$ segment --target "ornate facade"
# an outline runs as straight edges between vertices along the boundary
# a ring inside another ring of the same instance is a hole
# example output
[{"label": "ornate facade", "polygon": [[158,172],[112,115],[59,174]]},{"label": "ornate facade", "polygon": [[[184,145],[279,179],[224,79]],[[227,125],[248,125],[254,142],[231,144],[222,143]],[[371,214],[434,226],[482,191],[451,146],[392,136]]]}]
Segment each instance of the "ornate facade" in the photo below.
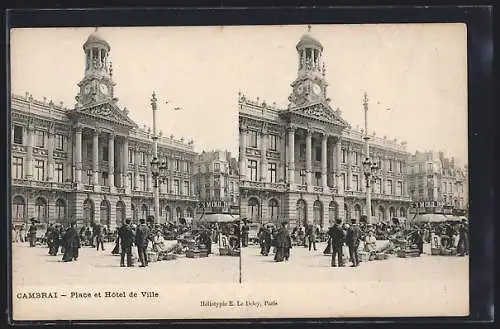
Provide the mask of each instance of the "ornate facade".
[{"label": "ornate facade", "polygon": [[[34,217],[42,222],[95,221],[115,227],[128,217],[135,221],[153,213],[153,180],[150,169],[153,147],[151,129],[141,128],[129,118],[127,109],[119,107],[114,93],[113,70],[109,59],[110,45],[95,32],[89,36],[83,47],[85,55],[85,75],[78,84],[79,90],[74,108],[65,108],[62,103],[58,105],[46,99],[36,100],[27,92],[25,96],[11,95],[12,130],[11,137],[12,218],[14,222],[21,222]],[[168,162],[168,179],[160,185],[160,222],[174,220],[183,217],[192,217],[197,203],[191,181],[192,165],[196,157],[192,142],[163,137],[160,132],[158,143],[159,160]]]},{"label": "ornate facade", "polygon": [[443,152],[417,152],[410,157],[408,181],[409,185],[409,193],[414,201],[433,201],[440,202],[458,212],[467,212],[468,206],[468,170],[467,166],[461,167],[456,164],[454,158],[446,158]]},{"label": "ornate facade", "polygon": [[[239,179],[238,164],[236,159],[232,157],[230,152],[226,151],[214,151],[210,152],[202,152],[198,157],[193,170],[193,181],[195,194],[202,203],[217,201],[222,201],[222,203],[214,203],[215,207],[207,207],[210,208],[222,208],[216,210],[220,212],[239,214]],[[211,211],[216,209],[205,209]]]},{"label": "ornate facade", "polygon": [[[365,213],[366,186],[362,163],[364,156],[363,130],[353,129],[341,116],[341,110],[333,109],[327,96],[327,82],[325,78],[325,68],[322,60],[323,45],[307,33],[300,40],[296,47],[298,54],[298,72],[296,80],[291,84],[292,89],[287,109],[281,109],[260,100],[251,100],[239,93],[240,161],[240,215],[261,222],[284,220],[294,225],[312,223],[325,227],[336,218],[347,219],[360,219]],[[381,176],[372,189],[372,218],[378,221],[386,221],[393,217],[406,217],[410,200],[407,192],[406,179],[407,161],[409,154],[406,150],[406,143],[379,137],[370,136],[370,156],[378,162],[381,169]]]}]

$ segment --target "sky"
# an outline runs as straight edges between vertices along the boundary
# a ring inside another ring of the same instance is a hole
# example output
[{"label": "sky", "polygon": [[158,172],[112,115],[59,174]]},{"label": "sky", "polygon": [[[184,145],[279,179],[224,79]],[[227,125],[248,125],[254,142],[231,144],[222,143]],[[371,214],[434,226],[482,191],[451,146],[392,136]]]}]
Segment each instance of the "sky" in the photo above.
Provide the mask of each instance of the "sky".
[{"label": "sky", "polygon": [[[290,85],[297,76],[297,62],[296,43],[307,30],[305,25],[285,26],[141,27],[102,27],[97,31],[111,45],[110,60],[113,64],[113,79],[116,83],[115,92],[120,107],[127,107],[130,117],[140,125],[152,126],[151,95],[154,90],[159,100],[158,127],[168,137],[171,133],[177,138],[194,139],[195,151],[220,149],[238,153],[238,92],[285,108],[291,89]],[[371,25],[312,25],[311,34],[323,44],[329,95],[332,107],[341,109],[343,118],[354,127],[364,127],[363,92],[367,92],[370,100],[368,117],[370,132],[375,131],[378,136],[407,141],[409,152],[432,150],[441,151],[461,164],[467,164],[467,79],[466,28],[464,24],[375,24]],[[83,44],[95,28],[44,28],[11,30],[11,92],[23,95],[28,92],[38,99],[46,98],[72,108],[78,90],[77,83],[83,78],[84,70]]]}]

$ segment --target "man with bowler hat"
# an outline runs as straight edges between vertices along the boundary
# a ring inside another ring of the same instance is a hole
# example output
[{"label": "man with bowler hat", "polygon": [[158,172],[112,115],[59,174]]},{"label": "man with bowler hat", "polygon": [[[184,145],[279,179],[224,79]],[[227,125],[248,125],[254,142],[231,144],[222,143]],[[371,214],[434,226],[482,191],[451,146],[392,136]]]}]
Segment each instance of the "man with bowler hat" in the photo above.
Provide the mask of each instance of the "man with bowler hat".
[{"label": "man with bowler hat", "polygon": [[332,255],[331,266],[336,268],[336,258],[338,258],[338,267],[344,267],[343,260],[343,252],[342,248],[345,240],[345,235],[344,231],[341,226],[342,220],[337,218],[334,225],[329,231],[330,239],[331,237]]},{"label": "man with bowler hat", "polygon": [[359,266],[359,259],[358,250],[360,242],[361,236],[361,232],[359,227],[356,222],[356,219],[351,219],[351,226],[347,229],[346,238],[346,243],[349,249],[349,253],[350,259],[352,263],[351,267],[355,267]]},{"label": "man with bowler hat", "polygon": [[121,246],[120,261],[120,266],[125,268],[125,254],[127,258],[127,267],[133,267],[132,260],[132,247],[134,240],[134,233],[132,228],[130,224],[132,220],[126,219],[125,223],[120,227],[118,231],[119,239],[119,245]]},{"label": "man with bowler hat", "polygon": [[143,219],[140,219],[140,225],[138,226],[136,230],[135,243],[137,247],[139,260],[141,263],[140,267],[144,267],[148,266],[147,252],[146,252],[149,239],[149,229],[147,225],[145,223],[145,219],[141,218]]}]

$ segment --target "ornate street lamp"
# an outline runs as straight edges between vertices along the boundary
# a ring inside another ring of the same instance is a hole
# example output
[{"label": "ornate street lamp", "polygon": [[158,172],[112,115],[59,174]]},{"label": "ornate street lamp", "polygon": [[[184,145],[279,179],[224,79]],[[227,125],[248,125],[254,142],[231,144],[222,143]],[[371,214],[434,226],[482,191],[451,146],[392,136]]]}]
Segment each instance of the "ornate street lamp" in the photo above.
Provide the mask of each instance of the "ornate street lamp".
[{"label": "ornate street lamp", "polygon": [[166,181],[167,175],[167,171],[168,169],[166,161],[164,162],[162,162],[159,167],[159,178],[162,183],[165,183]]},{"label": "ornate street lamp", "polygon": [[155,156],[150,163],[151,165],[151,173],[154,180],[154,187],[157,188],[158,188],[158,180],[160,173],[160,166],[159,168],[160,163],[158,159]]}]

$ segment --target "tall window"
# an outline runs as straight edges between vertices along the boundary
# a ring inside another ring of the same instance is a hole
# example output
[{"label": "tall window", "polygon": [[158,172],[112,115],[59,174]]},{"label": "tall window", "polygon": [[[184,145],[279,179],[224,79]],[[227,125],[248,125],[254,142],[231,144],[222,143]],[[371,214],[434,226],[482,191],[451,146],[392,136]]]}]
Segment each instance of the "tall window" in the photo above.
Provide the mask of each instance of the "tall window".
[{"label": "tall window", "polygon": [[388,161],[388,169],[389,167],[388,171],[392,172],[393,170],[393,161],[394,160],[390,159]]},{"label": "tall window", "polygon": [[214,163],[214,171],[220,171],[220,163],[216,162],[218,163]]},{"label": "tall window", "polygon": [[257,172],[257,161],[255,160],[249,160],[248,163],[248,167],[250,175],[250,180],[253,181],[258,181]]},{"label": "tall window", "polygon": [[430,174],[432,172],[433,168],[433,167],[432,163],[428,163],[427,166],[427,170]]},{"label": "tall window", "polygon": [[128,149],[128,163],[130,164],[134,163],[134,150],[132,149]]},{"label": "tall window", "polygon": [[305,160],[306,158],[306,145],[302,144],[300,144],[299,147],[299,159],[301,160]]},{"label": "tall window", "polygon": [[275,199],[271,199],[269,202],[269,214],[271,221],[277,222],[276,221],[278,220],[279,210],[278,201]]},{"label": "tall window", "polygon": [[303,225],[307,223],[307,207],[306,203],[303,199],[299,199],[297,202],[296,206],[297,216],[297,224]]},{"label": "tall window", "polygon": [[403,183],[400,181],[397,182],[397,187],[396,191],[397,195],[402,195],[403,193]]},{"label": "tall window", "polygon": [[180,169],[180,161],[179,159],[175,159],[175,171],[179,171]]},{"label": "tall window", "polygon": [[65,140],[64,136],[60,134],[56,134],[55,137],[55,149],[59,151],[63,151],[64,149],[64,140]]},{"label": "tall window", "polygon": [[36,199],[35,206],[35,218],[41,222],[46,222],[47,216],[47,204],[45,199],[39,197],[39,198]]},{"label": "tall window", "polygon": [[359,186],[359,182],[358,175],[352,175],[353,183],[353,188],[355,191],[359,191],[360,190]]},{"label": "tall window", "polygon": [[270,150],[275,151],[277,150],[277,144],[278,136],[276,135],[269,135],[269,146]]},{"label": "tall window", "polygon": [[381,179],[377,179],[375,185],[376,188],[375,189],[376,193],[380,193],[378,194],[382,193],[382,184]]},{"label": "tall window", "polygon": [[61,183],[65,182],[64,181],[64,164],[62,163],[56,163],[55,166],[55,176],[56,182]]},{"label": "tall window", "polygon": [[[102,149],[102,160],[105,161],[109,161],[109,156],[108,147],[106,146],[105,145]],[[89,148],[86,149],[89,150]]]},{"label": "tall window", "polygon": [[306,184],[306,171],[304,170],[300,170],[300,172],[301,184],[304,185]]},{"label": "tall window", "polygon": [[140,154],[140,164],[142,165],[146,165],[146,153],[143,151],[141,151]]},{"label": "tall window", "polygon": [[316,186],[320,186],[321,184],[321,179],[322,175],[321,172],[315,172],[315,184]]},{"label": "tall window", "polygon": [[346,157],[347,153],[345,149],[342,149],[341,152],[342,163],[346,163]]},{"label": "tall window", "polygon": [[104,186],[107,186],[108,182],[108,172],[102,172],[101,175],[102,184],[100,185]]},{"label": "tall window", "polygon": [[353,152],[353,164],[355,165],[359,165],[359,153],[357,152]]},{"label": "tall window", "polygon": [[139,177],[139,187],[141,191],[146,191],[146,178],[144,174],[140,174]]},{"label": "tall window", "polygon": [[15,144],[23,145],[23,127],[18,125],[14,125],[13,132],[13,139]]},{"label": "tall window", "polygon": [[66,215],[66,208],[65,201],[61,199],[58,199],[56,202],[56,212],[57,222],[60,222],[58,223],[64,222]]},{"label": "tall window", "polygon": [[38,130],[36,130],[35,133],[35,146],[40,148],[44,148],[45,144],[45,132]]},{"label": "tall window", "polygon": [[179,193],[180,185],[179,180],[174,180],[174,186],[173,193],[176,195],[180,194]]},{"label": "tall window", "polygon": [[147,219],[147,218],[149,214],[148,208],[146,204],[142,204],[141,209],[141,219]]},{"label": "tall window", "polygon": [[24,178],[23,177],[23,158],[21,157],[12,157],[12,172],[13,178],[20,179]]},{"label": "tall window", "polygon": [[25,214],[24,216],[25,210],[25,203],[24,198],[20,196],[16,196],[13,200],[12,205],[12,212],[13,220],[16,221],[20,221],[24,220]]},{"label": "tall window", "polygon": [[259,210],[259,201],[255,198],[250,198],[248,201],[248,217],[253,221],[257,221],[259,218],[260,211]]},{"label": "tall window", "polygon": [[251,147],[256,148],[257,146],[258,135],[257,131],[249,131],[248,133],[249,143],[249,147]]},{"label": "tall window", "polygon": [[387,192],[386,194],[392,195],[393,193],[393,184],[392,180],[387,180]]},{"label": "tall window", "polygon": [[347,189],[346,179],[346,175],[347,174],[343,173],[341,174],[342,186],[345,189]]},{"label": "tall window", "polygon": [[165,193],[170,193],[170,182],[168,178],[166,178],[165,181]]},{"label": "tall window", "polygon": [[128,184],[129,188],[133,189],[134,186],[133,181],[133,175],[132,173],[128,173],[127,176]]},{"label": "tall window", "polygon": [[184,193],[182,194],[186,195],[190,195],[189,181],[184,181]]},{"label": "tall window", "polygon": [[271,183],[276,183],[276,163],[269,163],[269,165],[268,169],[269,175],[268,174]]},{"label": "tall window", "polygon": [[321,151],[321,147],[316,147],[315,150],[315,160],[317,161],[321,161],[322,152]]},{"label": "tall window", "polygon": [[35,166],[34,164],[35,170],[35,179],[39,181],[43,181],[45,179],[44,170],[44,160],[35,160]]}]

